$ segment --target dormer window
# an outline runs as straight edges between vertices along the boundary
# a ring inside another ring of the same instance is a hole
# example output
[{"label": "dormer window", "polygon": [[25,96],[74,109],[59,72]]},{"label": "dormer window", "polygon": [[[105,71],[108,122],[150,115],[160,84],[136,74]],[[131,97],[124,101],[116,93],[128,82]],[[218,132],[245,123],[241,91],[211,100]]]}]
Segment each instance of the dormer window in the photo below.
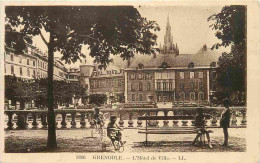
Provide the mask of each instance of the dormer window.
[{"label": "dormer window", "polygon": [[194,63],[192,62],[190,62],[188,66],[188,68],[194,68]]},{"label": "dormer window", "polygon": [[216,62],[212,62],[210,65],[210,67],[216,67]]},{"label": "dormer window", "polygon": [[143,69],[144,67],[144,65],[140,63],[139,65],[138,63],[138,69]]},{"label": "dormer window", "polygon": [[167,62],[164,61],[161,66],[160,68],[161,68],[165,69],[170,67]]}]

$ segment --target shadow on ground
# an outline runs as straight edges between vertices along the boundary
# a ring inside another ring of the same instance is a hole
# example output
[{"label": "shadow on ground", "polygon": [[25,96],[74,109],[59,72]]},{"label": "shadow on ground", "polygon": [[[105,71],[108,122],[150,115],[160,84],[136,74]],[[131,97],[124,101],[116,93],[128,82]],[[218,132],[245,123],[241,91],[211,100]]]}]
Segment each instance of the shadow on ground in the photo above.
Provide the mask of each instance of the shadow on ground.
[{"label": "shadow on ground", "polygon": [[228,147],[219,145],[222,139],[223,138],[219,138],[213,141],[212,142],[213,147],[214,148],[210,149],[207,144],[203,146],[198,146],[200,145],[193,146],[191,141],[148,141],[147,145],[146,142],[134,142],[134,144],[132,148],[134,148],[134,151],[151,152],[245,152],[246,150],[246,144],[245,139],[233,137],[229,138],[231,139]]},{"label": "shadow on ground", "polygon": [[[14,136],[10,136],[5,139],[5,153],[24,153],[47,152],[114,152],[113,148],[110,147],[105,150],[102,150],[101,142],[99,138],[86,137],[81,140],[77,139],[65,139],[57,138],[58,148],[54,150],[47,150],[46,145],[47,139],[43,138],[21,138]],[[213,149],[209,149],[207,145],[205,146],[192,146],[190,141],[158,141],[148,142],[148,145],[144,142],[135,142],[132,144],[125,144],[125,148],[131,149],[124,152],[246,152],[246,144],[245,139],[238,138],[234,137],[230,137],[230,146],[226,147],[220,146],[219,143],[223,138],[221,137],[212,142],[213,146]]]}]

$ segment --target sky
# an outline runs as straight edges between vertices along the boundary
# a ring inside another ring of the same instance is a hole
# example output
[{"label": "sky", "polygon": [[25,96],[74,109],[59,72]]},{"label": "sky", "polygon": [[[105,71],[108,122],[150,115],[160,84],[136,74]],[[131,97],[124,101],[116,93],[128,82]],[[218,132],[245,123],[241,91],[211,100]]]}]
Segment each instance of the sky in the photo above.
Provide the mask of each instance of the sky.
[{"label": "sky", "polygon": [[[142,17],[146,17],[148,20],[152,20],[156,21],[159,26],[161,30],[155,33],[158,35],[157,41],[159,48],[160,42],[163,46],[163,41],[166,29],[167,19],[168,14],[173,38],[173,42],[178,44],[180,54],[194,54],[198,52],[201,47],[205,44],[209,47],[216,43],[222,42],[214,36],[215,31],[208,27],[215,22],[212,21],[208,22],[207,18],[213,14],[220,12],[223,6],[161,6],[136,6]],[[47,52],[47,47],[41,40],[40,36],[34,37],[34,42],[33,44],[40,48],[43,52]],[[89,51],[85,46],[82,51],[87,57],[88,63],[92,63],[93,59],[89,56],[88,57]],[[66,65],[67,68],[72,67],[79,67],[80,61],[74,64]],[[220,53],[224,51],[230,51],[230,48],[222,48],[218,50]],[[56,52],[54,57],[61,57],[60,53]],[[47,38],[48,38],[48,34],[44,34]]]}]

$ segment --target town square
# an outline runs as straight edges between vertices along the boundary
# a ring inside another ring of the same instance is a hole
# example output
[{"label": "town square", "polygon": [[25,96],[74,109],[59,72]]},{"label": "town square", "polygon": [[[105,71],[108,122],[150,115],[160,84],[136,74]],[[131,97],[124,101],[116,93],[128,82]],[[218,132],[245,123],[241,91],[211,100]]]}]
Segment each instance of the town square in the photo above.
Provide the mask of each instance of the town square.
[{"label": "town square", "polygon": [[246,152],[247,108],[246,61],[247,55],[246,6],[242,5],[204,6],[160,6],[139,5],[135,6],[5,6],[5,44],[4,63],[5,85],[4,125],[5,135],[5,153],[84,152],[122,153],[133,152]]}]

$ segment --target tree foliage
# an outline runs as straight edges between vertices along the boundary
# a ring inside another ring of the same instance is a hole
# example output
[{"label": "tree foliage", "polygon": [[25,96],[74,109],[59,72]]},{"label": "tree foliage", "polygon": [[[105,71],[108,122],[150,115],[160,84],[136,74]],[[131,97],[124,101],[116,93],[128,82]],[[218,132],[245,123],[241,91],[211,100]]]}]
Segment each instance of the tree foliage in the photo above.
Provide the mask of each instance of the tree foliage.
[{"label": "tree foliage", "polygon": [[[23,102],[31,102],[31,100],[34,100],[36,104],[36,107],[47,107],[47,86],[48,82],[47,79],[41,78],[43,79],[39,79],[23,81],[21,78],[18,78],[14,76],[6,76],[5,79],[5,97],[9,100]],[[54,80],[54,103],[59,104],[70,104],[72,101],[72,97],[75,97],[77,99],[81,98],[84,99],[87,97],[86,90],[78,83],[80,82],[75,82],[69,83],[65,81],[62,81]]]},{"label": "tree foliage", "polygon": [[208,21],[215,21],[215,23],[209,26],[213,29],[211,30],[216,30],[215,36],[219,39],[222,40],[222,43],[218,43],[214,44],[212,48],[214,48],[218,49],[218,47],[222,46],[226,47],[230,45],[230,44],[234,45],[238,45],[242,43],[245,43],[246,39],[246,7],[244,6],[224,6],[219,14],[214,14],[208,18]]},{"label": "tree foliage", "polygon": [[218,61],[217,76],[219,86],[217,95],[221,98],[219,99],[227,97],[234,96],[234,101],[245,101],[241,95],[245,95],[246,89],[246,6],[226,6],[222,8],[220,13],[210,16],[207,20],[212,20],[216,22],[210,26],[214,30],[216,30],[215,36],[223,42],[221,43],[217,43],[213,45],[212,49],[216,48],[217,50],[221,46],[228,47],[226,46],[231,46],[231,53],[224,52]]},{"label": "tree foliage", "polygon": [[91,94],[89,97],[89,102],[90,104],[94,104],[98,106],[100,106],[100,105],[105,103],[107,100],[107,96],[104,94]]},{"label": "tree foliage", "polygon": [[[99,68],[106,67],[108,63],[112,61],[110,58],[110,54],[119,55],[124,59],[133,57],[134,53],[151,54],[156,51],[153,47],[156,43],[157,36],[152,32],[159,30],[158,26],[154,21],[150,21],[142,17],[136,8],[129,6],[51,6],[7,6],[5,9],[7,26],[8,24],[22,36],[28,36],[27,38],[20,39],[21,41],[30,42],[29,36],[34,36],[39,35],[48,48],[48,87],[47,91],[48,113],[48,135],[47,146],[54,149],[57,145],[56,140],[54,104],[53,85],[53,76],[54,52],[60,52],[62,55],[62,59],[68,63],[77,61],[81,57],[85,57],[82,53],[82,45],[89,45],[90,51],[90,56],[94,57],[94,61],[100,63]],[[11,45],[16,44],[16,38],[12,39],[6,39],[5,45],[8,45],[8,40],[11,40]],[[45,31],[50,37],[47,39],[43,32]],[[19,47],[20,52],[22,52],[23,47]],[[11,34],[7,32],[6,34]]]},{"label": "tree foliage", "polygon": [[13,101],[14,102],[18,101],[19,103],[20,101],[20,109],[24,109],[24,103],[33,100],[33,96],[34,92],[31,84],[30,81],[24,81],[14,76],[5,76],[5,98],[6,98]]},{"label": "tree foliage", "polygon": [[[159,26],[154,21],[150,21],[142,17],[136,8],[129,6],[110,6],[112,7],[104,6],[64,7],[46,7],[42,6],[36,7],[6,7],[6,13],[8,22],[13,27],[23,27],[20,32],[22,36],[27,35],[35,36],[38,35],[42,36],[43,40],[47,44],[47,40],[43,35],[43,30],[53,35],[55,41],[53,42],[54,52],[58,51],[63,55],[62,59],[66,61],[67,63],[74,62],[84,56],[81,52],[82,46],[84,44],[89,45],[90,55],[95,58],[95,62],[100,63],[100,68],[104,67],[105,68],[110,61],[111,63],[110,55],[120,55],[123,59],[127,59],[133,57],[135,53],[148,54],[152,54],[156,52],[155,46],[157,36],[152,32],[159,30]],[[25,41],[30,41],[27,37]]]}]

